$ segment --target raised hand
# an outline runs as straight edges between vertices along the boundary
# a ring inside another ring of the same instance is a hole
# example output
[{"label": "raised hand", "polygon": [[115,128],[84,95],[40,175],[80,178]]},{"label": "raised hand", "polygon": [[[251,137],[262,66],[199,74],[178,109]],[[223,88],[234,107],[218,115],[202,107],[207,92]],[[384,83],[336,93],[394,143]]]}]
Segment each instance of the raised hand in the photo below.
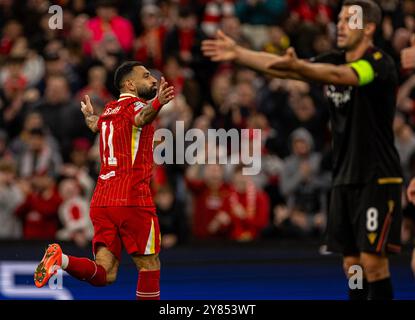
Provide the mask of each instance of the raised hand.
[{"label": "raised hand", "polygon": [[224,34],[221,30],[218,30],[216,34],[216,39],[211,39],[202,41],[202,51],[205,56],[210,58],[211,60],[216,62],[223,61],[231,61],[235,60],[237,55],[236,52],[237,47],[236,42],[229,37]]},{"label": "raised hand", "polygon": [[93,107],[91,103],[90,98],[88,95],[85,95],[85,102],[83,101],[81,101],[81,110],[85,117],[92,115],[94,112]]},{"label": "raised hand", "polygon": [[166,82],[164,77],[161,77],[161,81],[158,94],[158,99],[161,104],[162,105],[166,104],[171,101],[174,97],[174,87],[172,86],[168,86],[168,83]]},{"label": "raised hand", "polygon": [[91,103],[89,95],[85,95],[85,102],[81,100],[81,110],[85,118],[85,121],[87,125],[93,132],[97,132],[98,130],[97,124],[99,118],[96,114],[95,116],[94,113],[93,107]]}]

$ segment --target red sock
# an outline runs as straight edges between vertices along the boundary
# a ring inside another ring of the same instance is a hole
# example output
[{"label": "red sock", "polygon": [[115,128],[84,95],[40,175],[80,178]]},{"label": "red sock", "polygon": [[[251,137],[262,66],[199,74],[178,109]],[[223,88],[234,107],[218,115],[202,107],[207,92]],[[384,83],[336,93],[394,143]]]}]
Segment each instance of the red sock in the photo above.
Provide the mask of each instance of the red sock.
[{"label": "red sock", "polygon": [[136,298],[138,300],[160,300],[160,270],[156,270],[154,271],[140,271],[137,285]]},{"label": "red sock", "polygon": [[69,260],[68,265],[65,270],[67,272],[72,276],[82,281],[86,281],[91,284],[95,286],[106,286],[106,271],[102,266],[98,265],[93,261],[89,259],[85,258],[79,258],[71,256],[68,256]]}]

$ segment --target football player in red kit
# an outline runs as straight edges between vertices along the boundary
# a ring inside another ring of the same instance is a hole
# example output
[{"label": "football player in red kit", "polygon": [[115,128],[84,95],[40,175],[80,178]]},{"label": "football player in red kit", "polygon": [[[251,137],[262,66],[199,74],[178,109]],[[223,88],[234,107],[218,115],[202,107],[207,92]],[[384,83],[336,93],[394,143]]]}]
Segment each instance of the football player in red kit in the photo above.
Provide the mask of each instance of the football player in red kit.
[{"label": "football player in red kit", "polygon": [[37,287],[44,286],[57,269],[61,268],[79,280],[86,281],[95,286],[104,286],[115,281],[121,257],[122,244],[134,261],[139,271],[136,299],[160,299],[160,262],[158,256],[160,248],[160,234],[158,221],[150,189],[150,182],[153,163],[153,144],[154,128],[151,123],[156,117],[161,107],[173,99],[173,89],[162,77],[157,90],[157,81],[145,67],[138,62],[129,61],[122,64],[115,73],[115,84],[121,93],[119,99],[107,104],[101,116],[95,115],[89,97],[85,95],[85,102],[81,102],[81,108],[88,126],[92,131],[100,133],[101,170],[91,203],[90,214],[94,227],[93,252],[96,260],[65,255],[58,244],[49,245],[41,262],[35,271],[34,280]]}]

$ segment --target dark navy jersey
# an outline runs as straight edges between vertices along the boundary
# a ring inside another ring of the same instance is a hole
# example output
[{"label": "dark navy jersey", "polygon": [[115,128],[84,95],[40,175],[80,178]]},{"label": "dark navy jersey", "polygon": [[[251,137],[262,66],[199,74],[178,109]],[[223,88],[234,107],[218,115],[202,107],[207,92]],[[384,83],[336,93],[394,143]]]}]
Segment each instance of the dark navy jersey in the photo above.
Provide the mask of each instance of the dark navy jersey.
[{"label": "dark navy jersey", "polygon": [[329,63],[339,65],[348,64],[355,71],[359,78],[359,86],[326,85],[326,95],[330,104],[330,118],[333,137],[333,185],[362,184],[376,180],[380,183],[393,181],[399,183],[402,179],[399,156],[394,144],[394,136],[392,127],[396,105],[396,97],[398,85],[398,77],[396,67],[391,57],[378,48],[369,48],[361,59],[350,63],[346,62],[345,52],[335,51],[311,59],[312,62]]}]

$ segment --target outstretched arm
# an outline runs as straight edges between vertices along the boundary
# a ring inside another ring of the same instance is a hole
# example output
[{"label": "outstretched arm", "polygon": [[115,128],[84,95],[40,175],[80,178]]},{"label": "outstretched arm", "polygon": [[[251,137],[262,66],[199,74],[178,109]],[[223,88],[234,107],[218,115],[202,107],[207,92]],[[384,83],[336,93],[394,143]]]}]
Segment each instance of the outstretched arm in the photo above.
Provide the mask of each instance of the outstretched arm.
[{"label": "outstretched arm", "polygon": [[173,86],[168,87],[168,84],[162,76],[157,98],[151,103],[146,106],[136,115],[135,120],[135,125],[138,127],[142,127],[147,124],[152,122],[158,114],[162,106],[166,104],[171,101],[174,97],[174,90]]},{"label": "outstretched arm", "polygon": [[215,39],[206,40],[202,42],[202,50],[205,56],[209,57],[213,61],[233,61],[269,75],[275,77],[285,79],[291,79],[307,81],[315,81],[328,84],[347,85],[359,86],[359,78],[356,73],[350,66],[318,63],[312,63],[305,60],[301,60],[296,57],[294,50],[290,48],[285,56],[279,56],[263,52],[258,52],[244,48],[236,44],[237,43],[219,30]]},{"label": "outstretched arm", "polygon": [[293,72],[307,81],[314,81],[326,84],[343,85],[357,86],[365,84],[372,81],[374,77],[374,73],[372,68],[367,61],[358,61],[348,65],[337,65],[325,63],[314,63],[304,60],[298,59],[293,48],[287,50],[286,55],[277,59],[269,63],[268,68],[275,70],[284,70]]},{"label": "outstretched arm", "polygon": [[94,112],[93,107],[91,103],[89,95],[85,95],[85,102],[81,100],[81,110],[85,118],[85,121],[87,125],[93,132],[97,132],[98,128],[97,124],[98,122],[99,116],[95,115]]},{"label": "outstretched arm", "polygon": [[265,73],[274,77],[283,78],[283,79],[288,78],[300,80],[303,80],[302,77],[293,71],[270,69],[269,65],[278,61],[281,57],[269,53],[250,50],[237,45],[236,42],[219,30],[216,35],[215,39],[204,40],[202,43],[202,48],[203,54],[215,62],[228,61],[232,61],[247,66],[260,72]]}]

